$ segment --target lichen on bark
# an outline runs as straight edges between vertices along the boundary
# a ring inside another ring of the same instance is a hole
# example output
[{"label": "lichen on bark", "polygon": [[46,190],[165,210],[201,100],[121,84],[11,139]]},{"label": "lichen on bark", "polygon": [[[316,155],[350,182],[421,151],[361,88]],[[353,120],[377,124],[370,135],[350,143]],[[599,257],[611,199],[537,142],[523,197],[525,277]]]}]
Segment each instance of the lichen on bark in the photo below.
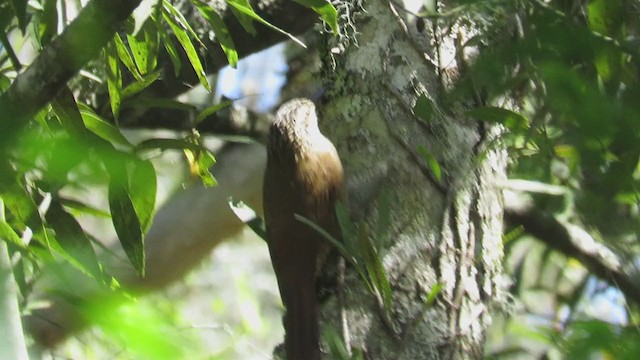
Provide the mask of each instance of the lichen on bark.
[{"label": "lichen on bark", "polygon": [[[456,52],[455,38],[437,29],[445,23],[432,21],[424,34],[410,29],[411,19],[391,2],[372,0],[364,3],[351,3],[349,16],[342,15],[344,36],[328,38],[323,59],[328,88],[321,126],[338,148],[348,179],[358,179],[360,186],[368,187],[366,179],[375,177],[373,164],[389,168],[382,189],[389,193],[392,230],[388,239],[379,239],[385,248],[379,253],[392,286],[394,299],[390,316],[386,316],[362,280],[348,269],[344,288],[338,290],[343,298],[330,298],[323,307],[323,326],[342,331],[352,349],[362,349],[377,359],[481,358],[485,331],[490,322],[494,304],[501,302],[502,213],[500,189],[496,184],[505,177],[506,153],[495,141],[490,148],[485,145],[498,136],[499,130],[463,116],[472,103],[463,101],[444,110],[446,90],[455,79],[456,67]],[[421,95],[433,103],[434,111],[430,119],[420,119],[413,108]],[[375,193],[364,206],[371,210],[365,221],[374,229],[377,216]],[[442,171],[441,177],[435,174],[434,167],[422,154],[427,151]],[[433,288],[441,288],[433,303],[425,303]],[[442,58],[454,59],[444,69],[440,62]],[[473,22],[466,18],[465,26],[473,30]]]}]

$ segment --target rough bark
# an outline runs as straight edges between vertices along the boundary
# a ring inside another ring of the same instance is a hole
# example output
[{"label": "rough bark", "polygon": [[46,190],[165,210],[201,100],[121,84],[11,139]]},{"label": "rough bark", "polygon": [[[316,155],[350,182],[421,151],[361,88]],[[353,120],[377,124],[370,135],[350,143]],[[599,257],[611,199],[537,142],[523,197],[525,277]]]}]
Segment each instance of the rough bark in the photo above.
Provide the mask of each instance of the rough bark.
[{"label": "rough bark", "polygon": [[[392,229],[390,238],[384,239],[383,263],[391,281],[394,297],[392,315],[387,318],[360,278],[349,271],[343,291],[344,301],[332,298],[324,305],[323,317],[325,326],[341,329],[351,349],[362,349],[376,359],[482,358],[484,331],[491,321],[492,306],[501,301],[502,211],[501,193],[497,183],[505,178],[506,152],[498,146],[486,147],[487,140],[496,137],[498,130],[464,117],[461,113],[471,104],[457,104],[460,109],[440,109],[443,92],[453,80],[449,75],[458,72],[462,64],[456,62],[455,39],[443,36],[435,23],[426,34],[421,34],[385,1],[373,0],[365,3],[364,10],[352,5],[349,25],[357,29],[357,46],[345,43],[343,38],[329,44],[332,56],[325,61],[331,68],[329,99],[321,116],[321,127],[337,146],[345,168],[347,178],[360,180],[361,186],[366,188],[373,164],[387,166],[389,175],[383,187],[389,192]],[[411,110],[420,94],[426,96],[435,104],[434,116],[427,123]],[[442,175],[441,180],[417,150],[422,145],[440,164]],[[432,305],[425,305],[426,296],[438,285],[443,287]],[[461,33],[474,30],[450,23]],[[374,216],[366,220],[375,228]]]}]

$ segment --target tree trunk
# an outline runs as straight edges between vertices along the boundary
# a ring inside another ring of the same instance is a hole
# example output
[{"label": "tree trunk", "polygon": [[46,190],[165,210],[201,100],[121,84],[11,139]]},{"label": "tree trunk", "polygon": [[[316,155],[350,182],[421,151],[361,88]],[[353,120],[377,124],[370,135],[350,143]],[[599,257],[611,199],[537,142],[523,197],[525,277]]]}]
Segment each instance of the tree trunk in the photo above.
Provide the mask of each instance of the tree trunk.
[{"label": "tree trunk", "polygon": [[[497,184],[505,178],[506,152],[492,142],[500,131],[462,115],[472,104],[454,104],[458,109],[442,109],[444,93],[462,66],[457,60],[456,43],[469,29],[450,22],[447,34],[457,34],[458,39],[444,35],[437,23],[428,24],[422,29],[399,15],[388,1],[371,0],[364,3],[364,9],[351,5],[341,5],[343,14],[351,14],[341,36],[330,40],[324,65],[329,67],[329,102],[321,109],[320,126],[337,147],[348,178],[357,188],[350,196],[357,197],[363,194],[373,201],[383,188],[389,195],[391,229],[389,238],[379,239],[385,248],[380,254],[393,291],[392,312],[387,318],[378,302],[355,272],[348,270],[342,294],[328,300],[322,308],[323,328],[340,329],[351,349],[362,349],[374,359],[453,359],[482,357],[485,330],[491,321],[492,308],[501,302],[503,293],[500,285],[502,249],[502,206],[501,191]],[[412,109],[420,96],[426,96],[434,106],[430,119],[420,119]],[[376,227],[377,205],[370,200],[368,205],[351,211],[371,214],[366,219],[370,229]],[[425,301],[430,294],[437,295],[433,303]],[[356,45],[353,32],[348,29],[357,29]]]}]

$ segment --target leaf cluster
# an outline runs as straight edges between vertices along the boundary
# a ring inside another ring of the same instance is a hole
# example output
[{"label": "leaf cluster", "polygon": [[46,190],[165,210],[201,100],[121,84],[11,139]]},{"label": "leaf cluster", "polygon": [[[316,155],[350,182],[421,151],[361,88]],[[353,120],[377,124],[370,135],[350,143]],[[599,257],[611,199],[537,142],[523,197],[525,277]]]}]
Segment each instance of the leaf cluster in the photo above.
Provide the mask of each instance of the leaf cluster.
[{"label": "leaf cluster", "polygon": [[[110,217],[126,256],[141,277],[145,272],[144,237],[152,222],[156,204],[157,178],[151,159],[162,151],[172,149],[183,151],[191,173],[209,186],[217,185],[209,170],[216,161],[195,130],[179,138],[150,138],[134,143],[123,133],[118,121],[122,108],[143,104],[162,107],[187,106],[172,99],[158,99],[137,96],[152,85],[163,80],[163,75],[158,62],[166,53],[176,75],[184,65],[191,66],[205,90],[212,91],[200,53],[206,48],[181,11],[167,0],[157,0],[145,12],[133,14],[125,24],[112,24],[125,30],[116,33],[97,59],[76,76],[97,84],[97,88],[108,94],[108,109],[96,109],[93,98],[84,95],[70,82],[27,124],[20,124],[24,129],[16,140],[0,135],[0,141],[7,150],[0,163],[0,197],[3,207],[3,216],[0,222],[0,237],[9,243],[11,250],[21,254],[16,270],[25,298],[30,279],[37,278],[43,261],[66,262],[108,287],[114,287],[115,282],[104,271],[94,248],[101,245],[77,221],[78,216]],[[80,12],[82,5],[62,0],[14,0],[0,3],[0,96],[10,88],[28,65],[17,55],[30,45],[36,53],[47,51],[73,20],[69,18],[73,6]],[[206,2],[194,0],[189,2],[210,26],[230,65],[236,67],[238,55],[232,38],[219,12]],[[255,34],[254,22],[259,22],[294,39],[290,34],[272,25],[260,17],[247,0],[227,0],[227,4],[246,30]],[[95,187],[106,189],[109,209],[98,208],[70,194],[78,194]],[[335,27],[335,9],[329,4],[321,0],[300,2],[314,9]],[[204,118],[231,104],[226,101],[205,109],[195,116],[194,127]],[[73,54],[68,54],[70,63],[76,61]],[[12,108],[19,108],[19,104],[10,104]]]}]

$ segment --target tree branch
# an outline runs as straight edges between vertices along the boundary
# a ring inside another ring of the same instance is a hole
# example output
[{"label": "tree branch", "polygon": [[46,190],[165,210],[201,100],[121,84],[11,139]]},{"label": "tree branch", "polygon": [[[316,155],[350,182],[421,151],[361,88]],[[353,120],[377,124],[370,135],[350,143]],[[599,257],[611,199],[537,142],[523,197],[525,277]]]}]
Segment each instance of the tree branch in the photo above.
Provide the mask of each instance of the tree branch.
[{"label": "tree branch", "polygon": [[637,270],[633,264],[626,265],[622,258],[611,250],[595,240],[585,231],[577,226],[556,218],[536,209],[531,202],[516,201],[515,196],[505,196],[504,216],[505,221],[514,226],[522,226],[526,232],[534,236],[551,248],[578,260],[592,273],[622,291],[627,299],[640,304],[640,282],[634,280],[639,278]]},{"label": "tree branch", "polygon": [[[25,71],[19,75],[8,90],[0,96],[0,135],[0,153],[9,147],[19,132],[38,111],[56,96],[58,92],[87,62],[96,57],[122,24],[142,0],[93,0],[84,7],[76,19],[57,37],[48,45]],[[311,28],[317,18],[314,12],[290,1],[282,0],[271,1],[260,0],[251,2],[264,19],[293,34],[299,34]],[[240,57],[247,56],[284,40],[285,36],[256,23],[258,31],[256,36],[246,33],[228,8],[223,14],[223,19],[231,34]],[[157,98],[172,98],[190,88],[199,81],[194,71],[188,66],[183,66],[181,72],[176,77],[168,58],[159,60],[163,69],[163,81],[157,82],[138,96]],[[207,73],[213,74],[228,63],[218,43],[208,37],[203,35],[201,39],[207,48],[201,51]],[[124,117],[123,124],[130,125],[138,118],[144,117],[148,119],[155,118],[153,114],[158,109],[149,109],[145,111],[135,111],[135,118]],[[190,18],[194,20],[194,27],[204,34],[209,33],[207,25],[193,13]],[[180,51],[184,63],[189,62],[185,55]]]},{"label": "tree branch", "polygon": [[57,95],[61,88],[90,60],[96,57],[100,51],[114,35],[117,30],[139,4],[141,0],[93,0],[84,7],[77,17],[64,31],[42,50],[40,54],[26,70],[18,76],[6,92],[0,96],[0,133],[2,137],[0,141],[0,154],[4,151],[15,139],[20,130],[26,126],[28,120]]}]

